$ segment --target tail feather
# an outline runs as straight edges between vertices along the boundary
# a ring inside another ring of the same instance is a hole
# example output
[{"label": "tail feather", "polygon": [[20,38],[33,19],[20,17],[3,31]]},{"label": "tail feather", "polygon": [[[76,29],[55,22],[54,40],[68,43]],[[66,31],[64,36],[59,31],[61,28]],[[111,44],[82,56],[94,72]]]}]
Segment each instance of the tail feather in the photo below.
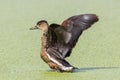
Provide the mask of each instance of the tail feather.
[{"label": "tail feather", "polygon": [[76,67],[74,67],[70,64],[68,63],[70,62],[68,62],[64,59],[60,53],[60,51],[59,53],[56,49],[50,48],[48,48],[47,51],[47,55],[50,60],[58,65],[58,71],[62,71],[61,72],[63,71],[70,72]]}]

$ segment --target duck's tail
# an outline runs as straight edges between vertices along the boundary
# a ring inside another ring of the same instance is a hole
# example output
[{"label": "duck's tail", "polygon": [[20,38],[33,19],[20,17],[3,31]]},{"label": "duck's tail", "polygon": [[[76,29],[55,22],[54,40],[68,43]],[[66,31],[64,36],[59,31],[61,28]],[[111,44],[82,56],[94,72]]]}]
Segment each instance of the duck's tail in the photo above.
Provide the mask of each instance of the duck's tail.
[{"label": "duck's tail", "polygon": [[54,63],[58,65],[57,66],[56,70],[62,72],[72,72],[75,68],[75,67],[71,65],[68,61],[65,60],[59,52],[54,49],[50,48],[48,49],[47,50],[47,55],[50,60]]},{"label": "duck's tail", "polygon": [[75,69],[77,69],[75,67],[70,64],[68,63],[70,62],[68,62],[64,59],[52,57],[48,54],[47,54],[49,59],[54,63],[57,64],[57,69],[56,70],[60,72],[71,72]]}]

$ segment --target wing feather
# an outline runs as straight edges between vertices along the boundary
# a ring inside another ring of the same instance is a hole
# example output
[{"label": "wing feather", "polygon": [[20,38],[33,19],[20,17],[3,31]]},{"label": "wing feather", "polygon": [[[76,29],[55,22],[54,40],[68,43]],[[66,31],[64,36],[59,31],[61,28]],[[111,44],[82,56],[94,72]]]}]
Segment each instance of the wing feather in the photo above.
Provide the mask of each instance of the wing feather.
[{"label": "wing feather", "polygon": [[[56,36],[56,45],[53,47],[56,47],[59,53],[60,52],[62,54],[63,58],[70,56],[71,52],[73,48],[73,46],[74,48],[76,44],[78,40],[78,39],[84,30],[89,29],[87,28],[91,27],[92,24],[98,21],[98,17],[94,14],[85,14],[81,15],[73,16],[69,18],[62,23],[62,25],[54,24],[50,25],[50,26],[53,30],[54,35],[51,36]],[[53,41],[55,41],[54,39]]]}]

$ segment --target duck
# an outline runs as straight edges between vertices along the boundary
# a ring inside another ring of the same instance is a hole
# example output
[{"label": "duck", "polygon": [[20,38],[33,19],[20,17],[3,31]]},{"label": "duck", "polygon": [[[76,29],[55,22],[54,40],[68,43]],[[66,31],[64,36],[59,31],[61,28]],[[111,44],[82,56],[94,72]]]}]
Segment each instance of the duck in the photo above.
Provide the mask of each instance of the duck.
[{"label": "duck", "polygon": [[95,14],[81,14],[79,15],[75,15],[68,18],[61,23],[63,24],[59,24],[53,23],[49,25],[47,21],[45,20],[41,20],[37,22],[35,27],[30,28],[30,30],[35,30],[39,29],[43,31],[43,35],[41,41],[42,39],[42,45],[40,53],[40,55],[43,61],[48,64],[49,67],[54,70],[60,72],[72,72],[76,69],[78,68],[76,67],[75,67],[69,63],[66,59],[68,56],[69,58],[72,52],[73,48],[75,48],[76,44],[77,43],[79,38],[83,32],[89,28],[96,22],[99,20],[98,16]]}]

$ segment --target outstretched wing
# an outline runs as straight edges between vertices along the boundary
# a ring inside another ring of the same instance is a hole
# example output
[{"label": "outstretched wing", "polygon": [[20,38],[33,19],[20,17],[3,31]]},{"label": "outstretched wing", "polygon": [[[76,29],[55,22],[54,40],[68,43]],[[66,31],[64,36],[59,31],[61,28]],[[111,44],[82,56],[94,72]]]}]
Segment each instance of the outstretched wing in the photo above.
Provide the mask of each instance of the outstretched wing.
[{"label": "outstretched wing", "polygon": [[69,18],[62,23],[62,25],[65,29],[67,31],[70,33],[71,33],[72,36],[70,40],[69,39],[69,43],[68,43],[71,47],[72,49],[74,47],[79,37],[82,33],[82,32],[90,27],[91,27],[92,24],[98,21],[98,17],[94,14],[85,14],[81,15],[73,16]]},{"label": "outstretched wing", "polygon": [[[55,39],[57,39],[55,47],[57,47],[58,51],[61,53],[64,58],[70,56],[72,49],[76,44],[76,41],[77,43],[79,37],[82,33],[82,32],[90,27],[93,23],[98,21],[98,17],[94,14],[85,14],[81,15],[73,16],[69,18],[62,23],[62,25],[55,25],[50,27],[52,28],[53,26],[54,32],[57,38]],[[55,27],[56,26],[58,27]]]}]

